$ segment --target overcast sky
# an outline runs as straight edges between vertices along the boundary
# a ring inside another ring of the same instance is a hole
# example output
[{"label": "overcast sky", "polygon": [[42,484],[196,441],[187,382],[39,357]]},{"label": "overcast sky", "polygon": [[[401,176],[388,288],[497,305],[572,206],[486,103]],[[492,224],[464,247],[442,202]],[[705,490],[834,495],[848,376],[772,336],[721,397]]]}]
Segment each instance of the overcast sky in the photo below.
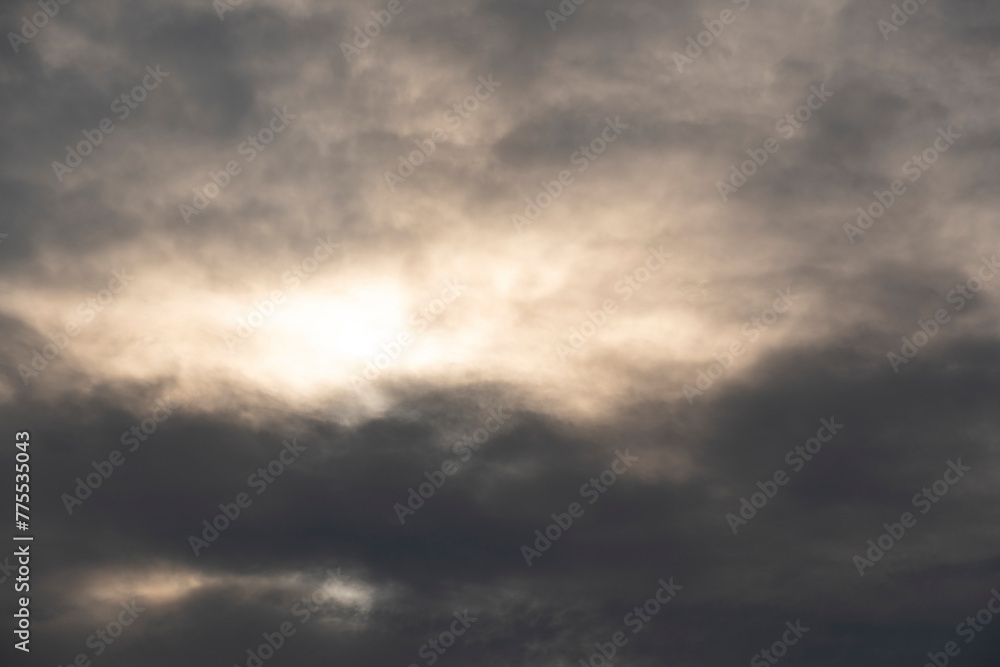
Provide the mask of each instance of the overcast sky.
[{"label": "overcast sky", "polygon": [[[983,0],[811,1],[306,0],[13,2],[0,9],[0,294],[0,417],[13,467],[15,432],[31,432],[31,654],[15,650],[9,627],[1,652],[12,665],[258,667],[264,665],[595,667],[610,666],[921,666],[955,642],[949,665],[996,665],[1000,624],[983,623],[1000,605],[1000,420],[1000,225],[1000,5]],[[11,548],[0,572],[6,618],[14,611]]]}]

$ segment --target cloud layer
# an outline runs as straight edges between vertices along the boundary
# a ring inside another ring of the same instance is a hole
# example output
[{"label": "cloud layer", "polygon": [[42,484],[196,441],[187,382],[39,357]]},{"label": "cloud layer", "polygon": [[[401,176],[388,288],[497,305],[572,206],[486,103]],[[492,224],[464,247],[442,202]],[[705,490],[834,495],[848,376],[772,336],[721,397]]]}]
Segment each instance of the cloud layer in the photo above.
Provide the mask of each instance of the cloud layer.
[{"label": "cloud layer", "polygon": [[[0,242],[0,413],[9,431],[32,433],[32,664],[172,665],[271,664],[578,666],[623,631],[613,664],[770,664],[760,651],[796,665],[921,664],[955,640],[962,665],[986,665],[1000,645],[993,625],[963,636],[1000,581],[996,507],[1000,348],[997,291],[998,6],[990,3],[730,2],[343,2],[68,3],[31,31],[38,4],[17,2],[0,11],[10,47],[0,51],[0,188],[5,203]],[[915,521],[878,560],[865,553],[907,511]],[[774,647],[797,620],[810,629],[786,650]],[[668,604],[647,604],[664,584],[680,587]],[[258,647],[287,624],[273,658]],[[139,607],[127,628],[112,624]]]}]

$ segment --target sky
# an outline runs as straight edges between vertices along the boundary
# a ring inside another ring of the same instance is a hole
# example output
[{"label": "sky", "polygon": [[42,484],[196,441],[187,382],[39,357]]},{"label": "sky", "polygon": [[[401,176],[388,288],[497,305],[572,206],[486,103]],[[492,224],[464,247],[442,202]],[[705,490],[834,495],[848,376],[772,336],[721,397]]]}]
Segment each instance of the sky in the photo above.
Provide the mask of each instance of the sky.
[{"label": "sky", "polygon": [[[0,407],[8,481],[29,484],[29,527],[0,556],[5,665],[312,666],[628,667],[996,665],[1000,604],[1000,302],[999,298],[1000,6],[986,1],[594,0],[183,0],[152,3],[14,0],[0,9],[5,44],[0,50]],[[16,550],[29,546],[30,578],[18,583]],[[30,609],[30,643],[14,633],[19,608]]]}]

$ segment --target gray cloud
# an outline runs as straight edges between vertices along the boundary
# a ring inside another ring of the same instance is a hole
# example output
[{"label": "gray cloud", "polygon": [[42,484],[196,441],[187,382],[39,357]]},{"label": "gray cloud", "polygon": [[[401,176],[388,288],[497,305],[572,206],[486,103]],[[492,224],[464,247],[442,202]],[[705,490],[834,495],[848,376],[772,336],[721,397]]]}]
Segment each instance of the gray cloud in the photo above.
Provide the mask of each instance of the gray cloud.
[{"label": "gray cloud", "polygon": [[[965,645],[955,627],[983,607],[999,581],[996,518],[997,284],[991,279],[958,311],[950,297],[997,249],[996,7],[984,2],[927,3],[885,40],[876,22],[891,15],[891,3],[801,3],[585,2],[553,32],[545,15],[558,1],[403,3],[350,62],[341,49],[384,3],[245,0],[220,20],[210,3],[181,1],[153,6],[115,2],[66,5],[17,52],[0,48],[0,191],[5,205],[0,227],[0,413],[4,424],[32,438],[32,652],[37,663],[68,664],[82,651],[100,665],[239,664],[286,620],[297,628],[269,664],[431,664],[421,649],[466,609],[479,618],[435,663],[577,665],[621,629],[629,636],[616,661],[641,666],[749,661],[799,618],[810,630],[784,661],[806,665],[913,663],[957,640],[963,665],[986,665],[1000,643],[991,625]],[[852,560],[957,459],[973,468],[862,578]],[[725,518],[779,469],[791,472],[784,456],[832,416],[847,426],[734,536]],[[197,558],[187,541],[293,438],[307,449]],[[498,405],[513,416],[401,525],[394,507],[458,454],[452,447]],[[167,398],[177,409],[70,516],[62,500]],[[887,357],[942,307],[952,318],[896,374]],[[781,147],[725,202],[716,185],[771,136]],[[528,567],[520,550],[575,501],[584,514]],[[133,598],[146,609],[100,657],[86,642]],[[898,178],[908,188],[853,244],[843,229]],[[625,618],[671,577],[684,589],[634,635]],[[681,73],[672,57],[727,8],[736,17]],[[107,116],[116,127],[60,182],[53,167]],[[640,460],[591,505],[580,491],[626,449]],[[775,124],[822,84],[835,94],[788,138]],[[124,119],[110,105],[142,81],[147,64],[171,73]],[[913,182],[903,168],[949,126],[962,136]],[[584,168],[572,156],[599,136],[608,116],[629,126]],[[304,623],[293,611],[339,567],[344,577]],[[502,84],[455,125],[448,116],[488,75]],[[445,135],[393,190],[385,180],[437,131]],[[790,309],[764,328],[760,321],[781,290],[796,295]],[[38,6],[20,1],[0,12],[9,32]],[[113,270],[135,276],[98,309]],[[276,108],[292,115],[288,127],[263,140]],[[240,168],[214,195],[209,183],[231,161]],[[309,268],[322,239],[338,250]],[[186,223],[180,205],[193,205],[198,191],[205,204]],[[458,299],[435,302],[447,284],[462,285]],[[573,176],[557,195],[551,188],[563,169]],[[718,369],[734,341],[746,350]],[[669,258],[649,271],[650,247]],[[519,233],[512,215],[534,217]]]}]

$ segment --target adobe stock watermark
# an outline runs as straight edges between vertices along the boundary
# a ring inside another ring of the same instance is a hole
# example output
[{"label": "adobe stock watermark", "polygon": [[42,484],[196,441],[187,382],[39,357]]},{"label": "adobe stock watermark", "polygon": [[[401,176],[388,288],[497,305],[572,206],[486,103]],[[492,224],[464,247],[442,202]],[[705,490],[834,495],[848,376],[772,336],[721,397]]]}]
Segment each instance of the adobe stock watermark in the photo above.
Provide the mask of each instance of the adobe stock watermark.
[{"label": "adobe stock watermark", "polygon": [[[728,182],[718,181],[716,185],[723,202],[728,202],[729,197],[746,184],[768,161],[771,155],[776,154],[780,149],[780,140],[768,136],[760,148],[746,150],[750,159],[743,161],[738,168],[731,164]],[[791,139],[797,130],[802,128],[813,116],[814,112],[819,111],[834,93],[826,91],[825,82],[818,89],[814,86],[810,87],[811,94],[807,97],[806,102],[792,113],[788,113],[776,122],[775,129],[785,140]]]},{"label": "adobe stock watermark", "polygon": [[[200,538],[194,535],[189,535],[188,542],[195,556],[200,557],[200,552],[210,547],[212,543],[240,517],[242,511],[251,506],[253,500],[247,492],[237,493],[233,503],[223,503],[219,505],[220,512],[210,520],[206,519],[201,522],[204,527]],[[294,437],[291,442],[283,441],[283,447],[277,457],[250,475],[247,480],[247,485],[256,490],[256,496],[265,492],[286,469],[297,461],[306,448],[297,444]]]},{"label": "adobe stock watermark", "polygon": [[106,289],[102,289],[78,304],[75,312],[83,320],[80,324],[75,318],[66,323],[64,333],[46,334],[51,342],[44,345],[41,352],[33,348],[30,363],[18,365],[18,371],[25,386],[29,385],[31,379],[35,378],[48,367],[49,363],[59,357],[68,346],[71,339],[76,337],[85,325],[93,322],[98,313],[103,312],[128,285],[135,278],[128,275],[126,269],[112,270],[112,278],[108,281]]},{"label": "adobe stock watermark", "polygon": [[[984,631],[996,615],[1000,615],[1000,592],[994,587],[990,592],[990,597],[982,608],[973,616],[969,616],[957,625],[955,631],[960,637],[964,638],[966,646],[974,641],[978,634]],[[950,641],[945,644],[943,652],[927,652],[928,660],[923,667],[946,667],[952,657],[956,657],[962,652],[957,642]]]},{"label": "adobe stock watermark", "polygon": [[[855,555],[852,560],[860,576],[865,576],[865,569],[873,567],[875,563],[881,560],[905,535],[907,531],[916,525],[917,519],[911,512],[904,512],[897,523],[883,523],[885,532],[874,539],[867,542],[868,548],[864,555]],[[925,514],[949,492],[950,488],[959,482],[972,467],[962,465],[960,457],[954,462],[949,460],[942,477],[913,496],[911,503],[916,508],[920,508],[921,514]]]},{"label": "adobe stock watermark", "polygon": [[27,15],[21,17],[20,33],[8,32],[8,38],[15,54],[19,52],[21,46],[26,44],[37,35],[39,30],[48,25],[50,19],[54,18],[59,12],[62,6],[68,5],[71,0],[38,0],[37,4],[42,10],[32,14],[30,21]]},{"label": "adobe stock watermark", "polygon": [[212,6],[215,10],[220,21],[225,21],[225,14],[229,12],[235,11],[236,7],[241,6],[244,0],[213,0]]},{"label": "adobe stock watermark", "polygon": [[[447,131],[435,127],[428,139],[413,141],[417,148],[406,156],[398,155],[398,165],[395,172],[384,171],[383,177],[391,192],[395,192],[396,186],[402,183],[416,172],[437,150],[437,145],[447,140]],[[479,84],[471,95],[454,104],[452,108],[444,113],[442,117],[448,125],[448,132],[455,132],[476,111],[480,108],[480,103],[488,100],[502,83],[493,80],[493,74],[478,77]]]},{"label": "adobe stock watermark", "polygon": [[898,30],[907,23],[910,17],[917,13],[921,6],[925,4],[928,0],[905,0],[900,4],[893,4],[889,20],[879,19],[876,24],[883,37],[884,41],[888,41],[890,35]]},{"label": "adobe stock watermark", "polygon": [[[623,624],[632,629],[632,634],[637,634],[661,611],[663,607],[674,599],[683,586],[674,583],[671,576],[668,582],[661,578],[658,582],[659,586],[651,597],[642,604],[635,607],[623,617]],[[580,667],[603,667],[614,663],[614,658],[618,651],[628,644],[629,639],[624,631],[619,630],[613,633],[607,642],[595,642],[596,651],[587,658],[579,660]]]},{"label": "adobe stock watermark", "polygon": [[[102,144],[106,137],[116,130],[115,122],[111,118],[105,117],[99,121],[96,129],[82,131],[84,139],[78,142],[75,147],[67,145],[64,162],[52,161],[52,167],[56,177],[61,184],[65,175],[82,165],[84,159],[94,153],[96,147]],[[171,72],[161,71],[159,63],[155,67],[149,66],[145,67],[146,74],[139,83],[130,90],[123,93],[110,104],[110,111],[115,113],[119,121],[124,121],[147,97],[149,92],[156,89]]]},{"label": "adobe stock watermark", "polygon": [[[689,36],[686,41],[688,45],[685,50],[685,55],[676,51],[672,54],[673,59],[679,73],[683,73],[685,66],[691,65],[722,35],[726,27],[734,23],[738,15],[729,9],[723,9],[718,18],[702,20],[706,30],[700,32],[695,36]],[[733,4],[737,5],[741,11],[745,11],[751,4],[751,0],[732,0]]]},{"label": "adobe stock watermark", "polygon": [[6,583],[10,579],[17,573],[18,568],[10,563],[10,557],[5,555],[1,564],[0,562],[0,584]]},{"label": "adobe stock watermark", "polygon": [[[292,617],[301,618],[299,622],[302,626],[311,619],[313,613],[317,612],[323,604],[333,597],[336,589],[344,583],[341,578],[340,567],[335,573],[327,569],[327,579],[309,595],[303,597],[301,602],[295,603],[290,610]],[[297,630],[290,621],[284,621],[279,626],[277,630],[271,633],[265,632],[261,635],[265,642],[254,648],[247,648],[247,654],[246,667],[260,667],[285,645],[287,639],[294,635]]]},{"label": "adobe stock watermark", "polygon": [[[454,612],[453,616],[455,620],[451,622],[449,629],[440,633],[436,639],[430,640],[418,649],[418,656],[425,659],[427,665],[432,665],[454,645],[458,637],[462,636],[478,618],[471,616],[466,609],[462,612]],[[412,663],[407,667],[419,667],[416,663]]]},{"label": "adobe stock watermark", "polygon": [[[229,351],[234,351],[240,344],[251,337],[277,312],[278,306],[286,301],[286,293],[281,290],[272,290],[269,297],[254,302],[253,309],[244,317],[238,317],[234,332],[223,333],[223,340]],[[317,243],[311,255],[296,263],[282,275],[283,280],[289,287],[290,292],[296,292],[305,280],[315,274],[321,265],[333,257],[333,253],[341,244],[333,243],[329,233],[326,239],[317,236]]]},{"label": "adobe stock watermark", "polygon": [[[393,17],[401,13],[406,7],[401,0],[389,0],[383,10],[371,10],[372,19],[367,21],[363,26],[355,26],[354,31],[354,39],[350,42],[340,42],[340,48],[347,62],[351,64],[352,58],[357,56],[372,43],[372,40],[379,36],[384,28],[388,27],[393,20]],[[408,4],[414,0],[407,0]]]},{"label": "adobe stock watermark", "polygon": [[366,388],[390,368],[401,355],[415,340],[414,335],[424,332],[433,322],[445,312],[452,303],[462,296],[467,288],[456,281],[450,279],[445,281],[445,287],[441,292],[440,296],[429,301],[418,313],[410,317],[409,328],[399,333],[395,339],[381,345],[381,351],[364,363],[364,371],[350,375],[350,382],[355,391]]},{"label": "adobe stock watermark", "polygon": [[[574,502],[569,504],[566,513],[550,515],[554,522],[544,528],[544,535],[541,528],[534,531],[536,538],[533,548],[526,544],[521,546],[521,553],[527,565],[532,567],[532,560],[537,559],[553,545],[573,524],[575,519],[581,518],[585,511],[580,503]],[[616,449],[616,457],[607,469],[581,486],[579,492],[582,498],[586,498],[591,505],[595,503],[615,484],[619,477],[629,470],[639,457],[631,456],[627,447],[623,453]]]},{"label": "adobe stock watermark", "polygon": [[[72,493],[63,493],[60,498],[67,510],[68,515],[72,515],[75,507],[82,506],[85,501],[112,476],[115,470],[125,463],[125,455],[116,448],[105,459],[90,462],[94,471],[75,479],[77,484]],[[160,424],[166,421],[179,406],[172,403],[168,400],[159,399],[149,416],[122,433],[120,440],[121,444],[129,446],[128,452],[133,453],[156,432]]]},{"label": "adobe stock watermark", "polygon": [[[139,615],[147,609],[139,607],[135,598],[129,602],[121,602],[122,611],[117,614],[115,618],[108,623],[103,628],[99,628],[87,638],[85,643],[86,647],[92,649],[94,658],[101,656],[117,639],[121,637],[125,630],[135,622]],[[66,667],[90,667],[91,659],[88,654],[80,652]]]},{"label": "adobe stock watermark", "polygon": [[[952,317],[945,308],[938,308],[932,317],[927,320],[917,319],[918,330],[908,337],[903,335],[898,353],[892,350],[887,353],[887,358],[894,372],[898,374],[902,366],[909,363],[939,332],[941,327],[951,322]],[[1000,264],[995,253],[991,258],[982,257],[982,262],[976,274],[947,293],[946,301],[954,307],[955,314],[961,312],[987,285],[1000,271]]]},{"label": "adobe stock watermark", "polygon": [[[343,585],[339,566],[336,573],[327,569],[327,579],[310,594],[303,597],[301,601],[292,605],[290,612],[293,617],[300,618],[299,622],[302,626],[311,619],[313,613],[317,612],[323,604],[333,597],[337,588]],[[283,621],[274,632],[265,632],[261,635],[264,641],[255,648],[251,647],[246,650],[247,658],[245,667],[262,667],[263,663],[273,657],[276,653],[297,630],[291,621]]]},{"label": "adobe stock watermark", "polygon": [[[569,170],[561,170],[557,176],[557,180],[540,182],[542,188],[533,198],[525,197],[526,206],[522,215],[516,214],[511,215],[511,221],[518,233],[523,232],[523,228],[536,221],[544,210],[548,209],[561,195],[566,187],[574,183],[573,173]],[[619,115],[613,120],[609,117],[605,117],[605,126],[599,135],[590,141],[588,145],[582,146],[572,153],[569,159],[570,164],[576,167],[578,173],[583,173],[606,152],[609,146],[617,140],[629,125],[621,122]]]},{"label": "adobe stock watermark", "polygon": [[763,649],[752,657],[750,661],[752,667],[768,667],[775,664],[788,653],[788,648],[798,643],[810,629],[802,625],[801,620],[797,619],[794,624],[789,621],[785,624],[786,629],[781,638],[773,643],[769,649]]},{"label": "adobe stock watermark", "polygon": [[453,444],[452,453],[459,457],[457,461],[450,459],[444,461],[438,469],[423,472],[427,481],[419,484],[415,490],[412,486],[408,490],[409,494],[405,504],[397,503],[392,506],[402,526],[407,517],[413,515],[444,486],[448,478],[455,475],[461,469],[461,464],[469,461],[474,453],[491,438],[493,434],[497,433],[511,416],[500,405],[497,409],[489,409],[486,415],[480,417],[480,427]]},{"label": "adobe stock watermark", "polygon": [[558,12],[550,9],[546,10],[544,15],[552,31],[556,31],[560,23],[568,21],[569,17],[573,15],[578,7],[586,3],[588,0],[561,0],[557,7]]},{"label": "adobe stock watermark", "polygon": [[[233,177],[242,173],[243,167],[237,160],[229,160],[220,171],[209,171],[210,180],[201,188],[195,188],[193,197],[190,204],[183,202],[179,205],[179,210],[185,224],[190,224],[191,218],[196,216],[206,209],[211,200],[215,199],[231,182]],[[244,158],[245,164],[249,164],[257,158],[277,136],[286,130],[292,120],[299,116],[287,112],[287,106],[283,106],[281,110],[273,107],[271,120],[254,134],[247,135],[246,139],[237,146],[236,152]]]},{"label": "adobe stock watermark", "polygon": [[[738,513],[726,513],[725,518],[735,536],[739,528],[746,525],[777,495],[779,488],[788,484],[792,478],[783,468],[779,468],[768,481],[755,483],[760,490],[750,495],[749,500],[745,497],[741,497]],[[835,436],[846,425],[837,423],[835,417],[831,416],[828,420],[824,418],[820,420],[820,425],[815,435],[786,453],[784,459],[792,468],[794,473],[800,472],[822,449],[823,445],[832,441]]]},{"label": "adobe stock watermark", "polygon": [[[573,353],[581,350],[598,331],[610,320],[611,316],[618,312],[619,305],[616,299],[606,299],[598,310],[586,312],[586,319],[576,325],[569,328],[570,334],[565,342],[560,341],[555,344],[556,354],[564,361]],[[651,278],[656,273],[666,265],[666,261],[672,254],[664,253],[662,245],[658,248],[649,247],[645,262],[622,277],[614,286],[615,293],[623,295],[623,303],[627,303],[637,291],[641,289]]]},{"label": "adobe stock watermark", "polygon": [[[717,360],[698,372],[694,385],[684,384],[681,389],[691,406],[696,396],[701,396],[725,375],[726,371],[734,364],[735,360],[747,352],[748,348],[738,340],[732,342],[727,349],[713,356]],[[800,297],[792,294],[791,287],[776,293],[778,297],[773,302],[771,307],[766,309],[759,315],[745,322],[741,327],[741,332],[752,343],[756,342],[764,331],[769,330],[791,307]]]},{"label": "adobe stock watermark", "polygon": [[[874,191],[875,200],[865,208],[861,207],[857,209],[858,217],[855,224],[846,223],[842,226],[849,241],[853,246],[856,238],[861,236],[893,206],[895,202],[907,192],[907,187],[899,178],[890,184],[889,191]],[[938,136],[929,147],[903,164],[901,168],[903,173],[912,182],[918,181],[922,176],[962,135],[954,131],[949,124],[947,131],[941,128],[937,129]]]}]

